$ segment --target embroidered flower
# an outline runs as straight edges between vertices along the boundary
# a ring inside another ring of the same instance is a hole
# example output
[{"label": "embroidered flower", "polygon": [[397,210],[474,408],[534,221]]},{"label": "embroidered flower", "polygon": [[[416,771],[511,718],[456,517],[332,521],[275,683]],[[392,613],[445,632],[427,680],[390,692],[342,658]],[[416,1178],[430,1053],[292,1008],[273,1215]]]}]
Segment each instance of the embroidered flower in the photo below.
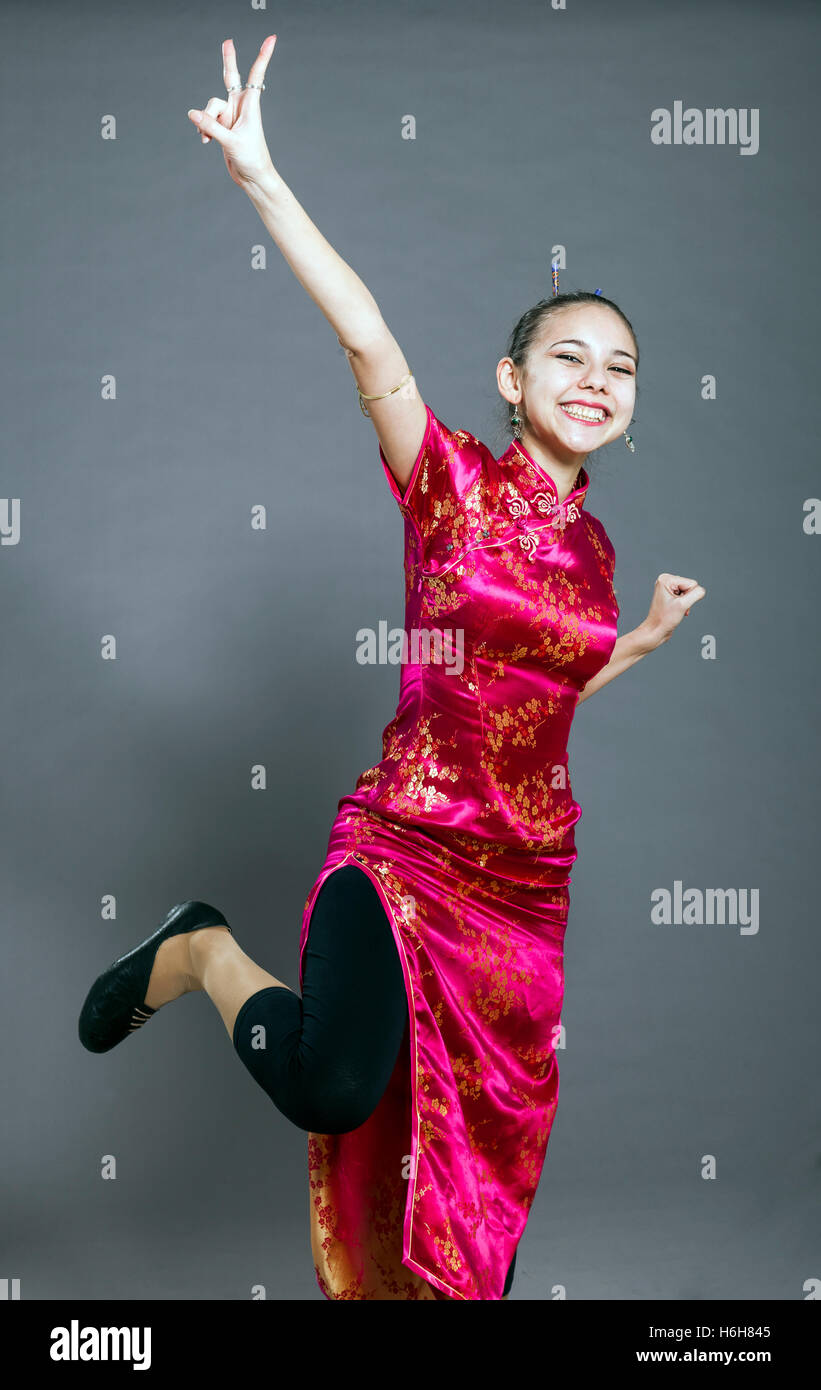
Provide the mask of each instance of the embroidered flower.
[{"label": "embroidered flower", "polygon": [[530,561],[534,561],[534,554],[539,542],[536,532],[528,531],[519,538],[521,546]]},{"label": "embroidered flower", "polygon": [[545,515],[549,514],[557,504],[554,501],[549,495],[543,492],[538,492],[531,498],[531,503],[540,514]]},{"label": "embroidered flower", "polygon": [[506,500],[508,509],[514,518],[518,518],[524,515],[528,509],[528,504],[527,500],[516,494],[511,494]]}]

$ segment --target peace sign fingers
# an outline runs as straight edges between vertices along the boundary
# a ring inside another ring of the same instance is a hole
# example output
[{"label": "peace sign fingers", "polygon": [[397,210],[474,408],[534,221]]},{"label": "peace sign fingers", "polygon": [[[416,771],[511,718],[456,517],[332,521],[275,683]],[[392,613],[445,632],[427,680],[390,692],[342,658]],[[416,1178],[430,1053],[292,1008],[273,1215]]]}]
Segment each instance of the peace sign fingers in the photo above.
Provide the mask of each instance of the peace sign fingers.
[{"label": "peace sign fingers", "polygon": [[273,167],[263,131],[259,96],[265,72],[276,42],[276,35],[270,35],[264,40],[250,73],[248,87],[242,87],[233,40],[229,39],[222,43],[223,76],[227,92],[227,99],[211,98],[203,111],[192,107],[187,114],[199,130],[205,145],[213,140],[222,146],[227,169],[233,181],[247,191],[260,185],[270,174]]},{"label": "peace sign fingers", "polygon": [[[224,82],[230,97],[237,99],[246,90],[241,81],[237,61],[236,49],[232,39],[223,41],[222,48]],[[248,79],[248,88],[258,95],[261,90],[266,70],[276,42],[276,35],[270,35],[264,40],[257,57],[250,71]]]}]

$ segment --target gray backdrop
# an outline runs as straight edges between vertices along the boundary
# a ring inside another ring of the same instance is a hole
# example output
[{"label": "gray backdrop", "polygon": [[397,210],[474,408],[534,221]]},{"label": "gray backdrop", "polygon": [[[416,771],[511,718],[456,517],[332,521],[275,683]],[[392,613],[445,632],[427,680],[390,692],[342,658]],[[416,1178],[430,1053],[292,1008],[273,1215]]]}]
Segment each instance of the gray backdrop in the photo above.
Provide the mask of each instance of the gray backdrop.
[{"label": "gray backdrop", "polygon": [[[243,80],[265,34],[279,34],[261,105],[271,157],[314,221],[369,285],[436,414],[501,451],[494,370],[517,316],[550,290],[551,247],[567,246],[562,289],[601,287],[633,320],[642,354],[635,457],[618,445],[591,456],[589,504],[615,543],[622,632],[643,619],[660,570],[696,577],[708,594],[670,641],[579,708],[569,749],[575,794],[582,806],[568,934],[560,1101],[541,1184],[520,1251],[513,1299],[804,1299],[821,1279],[817,1202],[821,1159],[817,1082],[818,538],[804,505],[817,494],[817,7],[808,4],[496,3],[386,5],[309,0],[264,11],[227,4],[5,3],[2,53],[3,281],[6,327],[0,520],[20,517],[0,547],[2,638],[3,1165],[0,1276],[19,1279],[22,1298],[247,1298],[256,1283],[273,1299],[321,1300],[308,1245],[306,1136],[282,1117],[245,1070],[206,996],[186,996],[107,1056],[86,1054],[76,1036],[77,1013],[93,977],[189,896],[217,904],[251,956],[296,988],[299,923],[339,799],[380,755],[380,733],[395,711],[400,668],[356,664],[355,630],[403,623],[402,526],[342,350],[212,146],[202,147],[185,111],[223,93],[219,43],[235,38]],[[652,924],[650,894],[682,885],[759,891],[759,927]],[[651,143],[651,112],[684,106],[759,111],[759,146]],[[268,507],[268,531],[250,530],[250,508]],[[268,767],[268,791],[249,789],[255,763]],[[117,1181],[101,1180],[101,1155],[117,1156]],[[117,921],[100,919],[105,894],[117,896]],[[104,635],[116,636],[117,660],[100,659]],[[256,244],[267,246],[267,270],[250,266]],[[104,117],[116,116],[116,140],[100,138]],[[418,121],[415,141],[400,135],[407,113]]]}]

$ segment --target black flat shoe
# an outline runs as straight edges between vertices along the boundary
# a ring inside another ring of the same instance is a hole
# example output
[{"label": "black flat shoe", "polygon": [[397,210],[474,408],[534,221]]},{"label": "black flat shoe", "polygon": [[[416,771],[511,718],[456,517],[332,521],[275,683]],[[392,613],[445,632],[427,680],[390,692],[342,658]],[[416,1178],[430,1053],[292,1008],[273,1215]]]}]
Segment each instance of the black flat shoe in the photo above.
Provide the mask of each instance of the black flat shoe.
[{"label": "black flat shoe", "polygon": [[87,1050],[97,1053],[108,1051],[145,1023],[156,1011],[144,1003],[157,950],[166,939],[207,926],[224,926],[231,930],[223,915],[210,905],[199,901],[190,901],[174,906],[158,929],[140,945],[116,960],[96,980],[89,991],[80,1014],[78,1028],[80,1041]]}]

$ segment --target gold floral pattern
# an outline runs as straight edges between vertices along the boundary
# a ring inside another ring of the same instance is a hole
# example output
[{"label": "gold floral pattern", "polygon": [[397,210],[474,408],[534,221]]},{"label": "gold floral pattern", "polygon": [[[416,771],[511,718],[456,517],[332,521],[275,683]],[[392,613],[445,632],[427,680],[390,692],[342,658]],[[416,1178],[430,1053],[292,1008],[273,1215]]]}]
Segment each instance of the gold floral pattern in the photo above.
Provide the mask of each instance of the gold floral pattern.
[{"label": "gold floral pattern", "polygon": [[382,734],[382,757],[339,802],[323,867],[306,900],[300,943],[300,976],[313,903],[325,877],[343,864],[356,863],[377,886],[401,961],[408,1002],[408,1026],[393,1075],[379,1105],[364,1125],[350,1134],[308,1137],[312,1245],[319,1286],[329,1299],[498,1299],[539,1182],[558,1097],[557,1035],[564,992],[563,949],[579,807],[570,784],[566,746],[580,689],[608,660],[617,635],[613,548],[601,523],[584,507],[589,480],[583,468],[561,503],[553,479],[515,442],[498,459],[468,431],[450,431],[427,407],[427,431],[409,485],[401,492],[382,454],[386,478],[405,520],[406,632],[446,625],[461,636],[461,664],[406,662],[401,666],[397,711]]}]

